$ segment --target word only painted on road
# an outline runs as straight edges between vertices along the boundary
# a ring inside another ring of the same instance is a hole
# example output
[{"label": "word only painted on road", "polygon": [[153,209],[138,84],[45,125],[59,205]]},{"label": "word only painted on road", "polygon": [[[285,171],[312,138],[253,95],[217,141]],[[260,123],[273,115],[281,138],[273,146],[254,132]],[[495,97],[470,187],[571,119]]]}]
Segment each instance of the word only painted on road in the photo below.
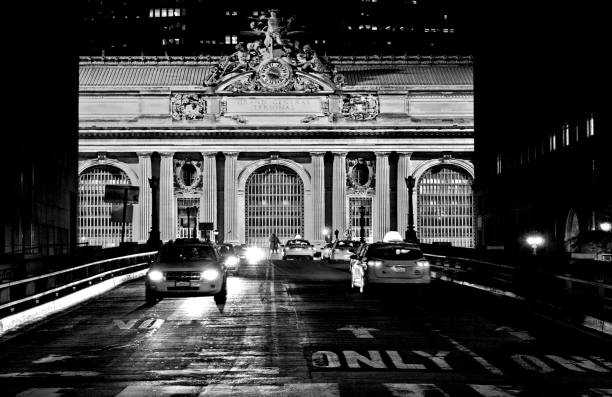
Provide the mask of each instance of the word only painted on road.
[{"label": "word only painted on road", "polygon": [[[422,371],[481,371],[499,374],[499,370],[495,367],[483,364],[479,358],[461,351],[443,350],[436,351],[414,350],[369,350],[365,351],[345,350],[338,351],[326,350],[318,350],[311,353],[311,360],[310,364],[314,370],[395,370]],[[560,371],[603,373],[609,373],[612,369],[612,362],[599,356],[565,356],[554,354],[545,354],[538,356],[530,354],[514,354],[506,357],[498,357],[496,361],[500,363],[502,367],[542,374]]]}]

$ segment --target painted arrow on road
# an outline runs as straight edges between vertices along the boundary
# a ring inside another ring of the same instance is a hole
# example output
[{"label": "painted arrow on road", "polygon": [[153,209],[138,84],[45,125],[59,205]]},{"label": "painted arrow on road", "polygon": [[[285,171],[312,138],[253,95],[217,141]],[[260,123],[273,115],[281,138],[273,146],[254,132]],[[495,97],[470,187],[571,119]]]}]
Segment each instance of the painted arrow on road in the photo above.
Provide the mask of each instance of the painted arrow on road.
[{"label": "painted arrow on road", "polygon": [[338,328],[337,330],[342,331],[349,331],[353,332],[354,336],[358,338],[374,338],[374,336],[368,331],[378,331],[379,329],[374,328],[356,327],[352,325],[349,325],[342,328]]}]

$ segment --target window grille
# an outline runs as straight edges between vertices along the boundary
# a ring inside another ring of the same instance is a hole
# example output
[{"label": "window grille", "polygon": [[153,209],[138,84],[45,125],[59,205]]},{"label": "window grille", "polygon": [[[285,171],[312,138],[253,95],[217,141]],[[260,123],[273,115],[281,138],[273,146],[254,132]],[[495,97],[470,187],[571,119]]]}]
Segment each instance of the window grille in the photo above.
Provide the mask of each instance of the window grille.
[{"label": "window grille", "polygon": [[199,215],[199,211],[200,199],[197,197],[177,197],[177,238],[191,238],[195,236],[193,232],[195,226],[196,229],[196,237],[200,237],[197,226]]},{"label": "window grille", "polygon": [[419,240],[424,243],[443,242],[450,242],[453,246],[474,247],[472,178],[464,172],[454,167],[448,166],[439,166],[426,171],[420,179],[418,185],[418,209],[417,220]]},{"label": "window grille", "polygon": [[372,242],[372,227],[371,223],[372,205],[372,197],[349,197],[349,229],[350,237],[354,240],[358,240],[361,238],[360,229],[360,206],[364,206],[365,209],[364,214],[364,237],[366,242]]},{"label": "window grille", "polygon": [[301,179],[294,171],[284,166],[273,165],[261,167],[248,178],[245,189],[245,231],[246,243],[268,248],[270,234],[275,233],[282,243],[298,234],[304,238],[304,187]]},{"label": "window grille", "polygon": [[[122,222],[111,222],[112,204],[104,202],[105,185],[110,184],[121,184],[130,185],[130,180],[124,172],[114,166],[102,165],[86,169],[79,177],[79,215],[78,219],[79,231],[79,242],[87,242],[91,245],[99,245],[103,247],[118,246],[121,240]],[[125,241],[132,241],[132,221],[127,220],[125,230]]]}]

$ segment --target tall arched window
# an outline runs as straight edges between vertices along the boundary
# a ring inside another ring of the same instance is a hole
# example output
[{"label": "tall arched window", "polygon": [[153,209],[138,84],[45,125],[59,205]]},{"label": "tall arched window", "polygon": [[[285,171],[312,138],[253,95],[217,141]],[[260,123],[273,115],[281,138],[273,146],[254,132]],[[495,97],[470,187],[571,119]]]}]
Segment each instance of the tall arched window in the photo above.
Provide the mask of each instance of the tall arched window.
[{"label": "tall arched window", "polygon": [[270,234],[274,232],[283,243],[288,239],[294,238],[297,233],[304,238],[304,185],[299,175],[288,167],[280,165],[272,165],[259,168],[248,177],[245,189],[245,228],[246,243],[264,247],[268,247]]},{"label": "tall arched window", "polygon": [[424,243],[443,242],[450,243],[454,246],[465,247],[474,247],[472,177],[463,170],[457,167],[449,165],[440,165],[427,170],[419,180],[417,189],[418,199],[417,230],[420,241]]},{"label": "tall arched window", "polygon": [[[105,185],[110,184],[120,184],[131,185],[128,177],[121,169],[108,165],[100,165],[91,167],[83,171],[79,177],[79,217],[78,221],[80,242],[87,242],[91,245],[100,245],[104,247],[118,246],[121,240],[122,222],[112,219],[113,204],[104,202]],[[132,241],[132,224],[131,220],[125,224],[125,241]],[[120,211],[116,206],[115,211]]]}]

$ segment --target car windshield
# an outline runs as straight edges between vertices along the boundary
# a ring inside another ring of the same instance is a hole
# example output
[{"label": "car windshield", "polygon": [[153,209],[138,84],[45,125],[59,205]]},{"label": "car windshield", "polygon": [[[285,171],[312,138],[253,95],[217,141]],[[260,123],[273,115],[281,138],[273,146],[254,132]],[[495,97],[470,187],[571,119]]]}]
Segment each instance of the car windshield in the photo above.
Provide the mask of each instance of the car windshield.
[{"label": "car windshield", "polygon": [[419,259],[423,257],[422,251],[419,249],[414,247],[402,245],[387,245],[383,246],[371,246],[368,250],[366,256],[373,258],[381,259],[402,260],[412,260]]},{"label": "car windshield", "polygon": [[199,261],[204,260],[213,261],[217,259],[214,250],[212,246],[175,246],[163,248],[160,252],[160,260],[163,261],[175,262],[188,261]]},{"label": "car windshield", "polygon": [[296,247],[306,247],[310,245],[309,241],[303,240],[291,240],[286,243],[287,246]]}]

